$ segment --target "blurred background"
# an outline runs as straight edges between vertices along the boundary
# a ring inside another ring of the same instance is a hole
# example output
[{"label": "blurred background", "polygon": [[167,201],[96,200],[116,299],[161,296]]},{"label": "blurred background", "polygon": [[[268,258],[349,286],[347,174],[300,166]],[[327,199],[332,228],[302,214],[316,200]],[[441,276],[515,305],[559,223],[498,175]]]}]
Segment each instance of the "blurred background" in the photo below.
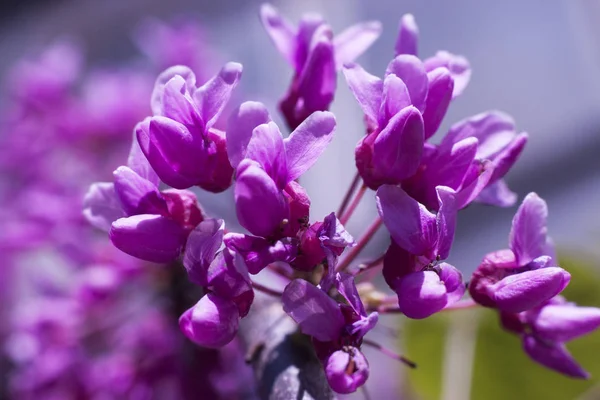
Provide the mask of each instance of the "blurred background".
[{"label": "blurred background", "polygon": [[[65,313],[59,304],[26,305],[26,311],[15,313],[15,308],[40,297],[40,276],[51,276],[55,284],[41,292],[71,291],[70,282],[77,267],[65,266],[64,255],[58,260],[48,243],[69,243],[67,253],[74,252],[73,237],[66,238],[57,233],[56,221],[45,222],[57,236],[36,242],[40,228],[27,226],[32,219],[43,220],[48,209],[61,206],[61,196],[81,197],[90,182],[110,179],[110,172],[124,160],[134,123],[150,112],[143,100],[166,59],[179,57],[156,52],[170,40],[168,34],[161,36],[146,18],[151,16],[175,27],[194,20],[198,29],[188,31],[188,37],[197,34],[195,68],[201,76],[213,75],[224,61],[239,61],[245,66],[236,101],[251,99],[262,101],[276,114],[276,104],[289,84],[292,72],[266,36],[257,16],[260,1],[142,0],[59,0],[31,1],[4,0],[0,5],[0,74],[3,83],[0,105],[5,112],[13,106],[10,94],[27,97],[28,74],[33,70],[19,60],[36,57],[54,43],[62,43],[67,49],[51,57],[71,61],[71,68],[85,77],[78,84],[79,101],[106,114],[80,116],[85,112],[72,108],[69,120],[58,123],[61,139],[72,146],[45,156],[44,177],[53,176],[60,188],[31,191],[24,164],[34,163],[40,151],[48,154],[48,145],[9,162],[17,136],[29,150],[43,132],[48,116],[33,128],[4,121],[3,133],[13,139],[0,141],[3,146],[0,183],[1,223],[5,226],[0,249],[5,270],[2,275],[10,288],[4,291],[3,327],[12,361],[5,361],[5,368],[27,365],[22,352],[32,351],[24,335],[14,338],[15,322],[30,314]],[[580,271],[584,285],[573,279],[573,299],[600,307],[600,280],[595,275],[600,255],[600,160],[600,31],[600,2],[589,1],[549,2],[543,0],[490,2],[472,0],[423,2],[419,1],[311,0],[271,2],[294,23],[305,11],[322,13],[337,33],[355,22],[375,19],[383,22],[383,36],[357,61],[376,76],[381,74],[392,57],[399,19],[405,12],[414,14],[420,30],[419,54],[424,58],[442,49],[468,57],[474,74],[465,93],[452,104],[439,133],[458,120],[493,108],[512,114],[519,129],[531,134],[524,154],[507,177],[508,185],[522,197],[533,190],[548,202],[550,211],[549,230],[565,263]],[[574,383],[534,365],[520,353],[518,340],[498,332],[493,316],[482,309],[403,325],[395,318],[385,318],[375,336],[392,348],[400,346],[421,365],[408,379],[402,366],[373,351],[367,352],[373,368],[367,388],[374,399],[391,392],[402,398],[557,398],[600,398],[596,382]],[[354,175],[354,147],[364,131],[361,111],[340,76],[333,109],[339,122],[335,140],[314,168],[302,178],[312,200],[314,219],[335,210]],[[516,208],[498,209],[475,205],[460,213],[457,237],[449,261],[469,276],[487,252],[506,247],[511,220]],[[217,196],[197,193],[205,209],[235,224],[230,191]],[[600,377],[600,361],[585,354],[600,354],[600,337],[576,342],[572,350],[585,367]],[[123,113],[122,127],[110,134],[90,134],[91,140],[81,140],[81,124],[97,123],[95,131],[106,131],[103,120],[118,111]],[[347,227],[357,237],[377,213],[371,195]],[[35,393],[24,382],[31,382],[33,372],[4,375],[3,393]],[[93,168],[81,168],[80,160],[69,164],[79,145],[97,152]],[[101,96],[124,90],[119,104],[106,104]],[[381,238],[370,247],[372,255],[388,246],[382,231]],[[133,261],[114,255],[127,271],[136,270]],[[59,214],[75,220],[79,210],[74,206]],[[59,371],[60,357],[54,357],[47,368]],[[79,182],[66,190],[60,181]],[[17,187],[25,195],[16,199],[13,194]],[[498,388],[517,388],[508,395]],[[43,180],[37,170],[34,179]],[[81,54],[68,49],[82,48]]]}]

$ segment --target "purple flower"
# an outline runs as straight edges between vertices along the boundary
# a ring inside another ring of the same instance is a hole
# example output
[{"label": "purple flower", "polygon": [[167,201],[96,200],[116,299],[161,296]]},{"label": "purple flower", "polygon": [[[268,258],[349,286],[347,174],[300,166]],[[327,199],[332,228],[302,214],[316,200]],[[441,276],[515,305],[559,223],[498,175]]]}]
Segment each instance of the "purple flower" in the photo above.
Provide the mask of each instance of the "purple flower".
[{"label": "purple flower", "polygon": [[328,274],[329,272],[329,284],[333,283],[334,274],[337,257],[342,254],[346,247],[351,247],[355,245],[355,241],[337,218],[334,213],[330,213],[322,222],[318,221],[303,229],[298,233],[299,241],[298,254],[290,265],[294,268],[301,271],[312,271],[317,265],[326,263]]},{"label": "purple flower", "polygon": [[215,348],[221,347],[233,340],[238,330],[240,315],[235,303],[229,300],[223,299],[217,295],[211,293],[201,298],[199,302],[181,315],[179,322],[181,331],[191,340],[201,346]]},{"label": "purple flower", "polygon": [[345,300],[345,304],[338,303],[323,290],[302,279],[296,279],[289,283],[285,289],[282,300],[285,312],[298,323],[301,331],[305,334],[312,336],[316,351],[324,366],[327,379],[333,389],[340,393],[352,393],[366,381],[369,373],[368,363],[359,349],[364,335],[376,325],[378,318],[378,313],[372,313],[367,315],[351,275],[338,273],[335,278],[335,287]]},{"label": "purple flower", "polygon": [[240,256],[227,248],[222,249],[224,232],[224,224],[222,220],[208,219],[199,224],[191,233],[187,241],[183,263],[191,281],[204,287],[208,294],[200,299],[198,303],[180,316],[180,327],[183,333],[191,340],[200,345],[208,347],[221,347],[228,343],[234,338],[239,326],[239,319],[247,315],[254,298],[254,294],[246,266]]},{"label": "purple flower", "polygon": [[532,309],[542,304],[560,293],[568,284],[570,280],[570,274],[563,269],[555,265],[551,257],[553,253],[551,243],[547,235],[547,207],[545,202],[534,193],[530,193],[523,201],[513,220],[509,241],[509,249],[499,251],[487,255],[474,273],[469,288],[470,294],[475,301],[484,306],[497,308],[501,311],[516,313]]},{"label": "purple flower", "polygon": [[252,289],[247,267],[241,255],[227,248],[223,248],[224,225],[222,220],[208,219],[201,223],[191,232],[187,241],[183,261],[184,266],[188,273],[190,280],[222,298],[233,301],[238,308],[240,317],[244,317],[248,312],[254,297],[254,293]]},{"label": "purple flower", "polygon": [[368,128],[368,134],[358,144],[355,151],[357,168],[366,185],[373,189],[387,183],[393,184],[398,183],[414,174],[420,164],[425,137],[424,117],[422,113],[425,108],[428,85],[428,78],[420,60],[413,56],[400,56],[389,64],[383,81],[365,71],[355,63],[344,66],[344,74],[352,92],[363,110]]},{"label": "purple flower", "polygon": [[233,170],[228,162],[224,132],[212,128],[224,109],[241,76],[242,66],[236,63],[227,63],[218,74],[199,88],[195,88],[195,77],[191,70],[181,66],[169,68],[158,77],[154,90],[152,107],[156,116],[147,118],[136,126],[136,134],[141,148],[151,165],[163,182],[175,188],[185,189],[195,185],[212,192],[220,192],[230,187]]},{"label": "purple flower", "polygon": [[149,261],[163,263],[178,259],[185,245],[189,232],[202,221],[203,217],[194,194],[188,191],[172,190],[161,192],[158,188],[158,177],[142,154],[137,143],[133,141],[128,161],[128,166],[121,166],[114,172],[115,180],[114,184],[106,183],[96,183],[91,186],[84,200],[84,216],[95,226],[102,229],[110,229],[109,236],[115,246],[126,253],[138,258]]},{"label": "purple flower", "polygon": [[235,111],[229,121],[229,130],[227,138],[228,155],[231,163],[236,169],[236,181],[234,191],[238,220],[254,237],[243,235],[229,235],[226,239],[227,246],[245,255],[251,273],[256,273],[272,261],[290,261],[295,255],[297,245],[286,239],[295,237],[301,227],[308,223],[309,200],[301,186],[293,182],[314,164],[331,140],[335,129],[335,119],[330,112],[315,112],[308,118],[284,140],[276,124],[271,121],[268,113],[261,103],[245,102]]},{"label": "purple flower", "polygon": [[315,111],[327,111],[333,99],[336,86],[336,72],[344,63],[352,61],[362,54],[378,37],[381,31],[380,22],[368,22],[352,26],[334,37],[331,29],[319,15],[310,14],[304,15],[296,29],[269,4],[264,4],[261,9],[261,19],[264,27],[279,51],[294,70],[294,77],[290,88],[279,106],[289,127],[293,130]]},{"label": "purple flower", "polygon": [[589,375],[573,358],[566,348],[564,343],[589,333],[600,327],[600,309],[593,307],[579,307],[573,303],[569,303],[560,296],[556,296],[544,304],[531,310],[515,314],[501,312],[501,321],[506,329],[522,336],[524,350],[530,358],[544,366],[571,377],[587,379]]},{"label": "purple flower", "polygon": [[387,283],[397,294],[400,311],[410,318],[425,318],[460,300],[464,293],[465,289],[461,273],[452,265],[440,262],[448,257],[454,236],[457,209],[455,193],[447,187],[438,187],[437,191],[440,205],[437,215],[433,214],[411,197],[398,186],[384,185],[377,190],[377,203],[380,216],[391,234],[393,242],[385,256],[383,273]]},{"label": "purple flower", "polygon": [[36,60],[21,60],[12,68],[6,81],[10,83],[10,91],[27,106],[46,109],[64,105],[73,86],[80,76],[83,63],[82,49],[76,41],[64,38],[54,42],[40,54]]},{"label": "purple flower", "polygon": [[514,205],[516,201],[516,195],[508,189],[502,179],[517,160],[528,140],[528,136],[525,132],[517,133],[513,119],[504,113],[496,111],[490,111],[463,120],[453,125],[440,144],[438,152],[442,153],[450,151],[455,146],[468,138],[476,138],[478,143],[475,158],[480,161],[489,160],[493,171],[482,192],[476,197],[476,201],[497,206],[506,207]]},{"label": "purple flower", "polygon": [[199,25],[193,21],[183,18],[177,18],[170,23],[166,23],[160,20],[153,18],[146,18],[137,26],[132,35],[134,42],[137,46],[158,68],[163,69],[175,65],[187,65],[193,67],[202,67],[202,62],[206,62],[210,53],[207,48],[200,47],[206,41],[203,32]]},{"label": "purple flower", "polygon": [[[427,72],[431,72],[437,68],[442,67],[446,68],[449,72],[454,83],[453,87],[452,97],[457,97],[462,93],[468,84],[471,75],[471,71],[469,63],[464,57],[455,55],[445,51],[438,51],[435,56],[429,58],[424,60],[424,65]],[[399,32],[395,47],[395,55],[406,54],[417,56],[418,46],[418,38],[419,30],[414,18],[411,14],[406,14],[401,18]]]},{"label": "purple flower", "polygon": [[327,380],[333,390],[338,393],[345,394],[354,392],[365,383],[369,375],[369,365],[365,356],[357,349],[353,347],[349,347],[345,349],[336,351],[329,356],[324,364]]}]

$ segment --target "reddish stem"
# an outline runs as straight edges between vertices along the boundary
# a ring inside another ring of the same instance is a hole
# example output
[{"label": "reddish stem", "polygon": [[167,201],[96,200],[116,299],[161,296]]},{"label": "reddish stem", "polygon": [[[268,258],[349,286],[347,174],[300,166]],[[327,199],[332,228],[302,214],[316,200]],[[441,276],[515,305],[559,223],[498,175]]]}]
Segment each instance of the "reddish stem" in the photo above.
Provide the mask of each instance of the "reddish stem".
[{"label": "reddish stem", "polygon": [[[456,302],[452,305],[441,310],[441,312],[448,311],[452,311],[456,310],[473,308],[478,305],[471,299],[467,299]],[[394,306],[389,306],[381,305],[377,310],[378,313],[383,314],[387,314],[402,313],[399,308],[400,307]]]},{"label": "reddish stem", "polygon": [[344,226],[348,221],[354,212],[361,200],[365,193],[367,189],[367,188],[363,183],[359,189],[353,199],[350,205],[344,214],[341,216],[340,221]]},{"label": "reddish stem", "polygon": [[252,281],[252,287],[257,290],[266,294],[280,298],[283,294],[282,292],[267,287],[254,281]]},{"label": "reddish stem", "polygon": [[352,196],[360,180],[360,176],[358,172],[358,170],[355,175],[351,184],[348,189],[336,214],[337,216],[341,216],[345,211]]},{"label": "reddish stem", "polygon": [[356,246],[352,248],[349,252],[341,261],[336,268],[336,272],[342,271],[348,267],[351,262],[355,259],[369,242],[382,224],[382,219],[379,217],[377,217],[368,228],[367,230],[358,241]]},{"label": "reddish stem", "polygon": [[411,368],[416,368],[417,364],[401,355],[398,354],[391,350],[386,348],[379,344],[368,339],[363,339],[363,344],[365,344],[376,348],[386,355],[394,359],[398,360],[402,362]]}]

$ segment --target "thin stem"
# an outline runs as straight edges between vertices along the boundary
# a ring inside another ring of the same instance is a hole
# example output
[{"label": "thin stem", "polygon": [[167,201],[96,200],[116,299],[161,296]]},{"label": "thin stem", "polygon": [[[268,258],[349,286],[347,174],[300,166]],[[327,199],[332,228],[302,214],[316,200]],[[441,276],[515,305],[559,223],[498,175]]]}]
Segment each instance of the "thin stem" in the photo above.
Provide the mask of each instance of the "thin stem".
[{"label": "thin stem", "polygon": [[270,270],[287,279],[290,280],[292,279],[290,272],[278,264],[276,263],[272,263],[267,266]]},{"label": "thin stem", "polygon": [[[441,312],[448,311],[453,311],[463,309],[467,309],[472,308],[478,305],[471,299],[466,299],[457,302],[441,310]],[[389,314],[402,313],[398,306],[390,306],[382,305],[375,310],[381,314]]]},{"label": "thin stem", "polygon": [[352,202],[346,211],[340,218],[340,222],[344,225],[346,224],[354,212],[361,200],[365,193],[367,189],[367,188],[363,183],[359,189],[353,199]]},{"label": "thin stem", "polygon": [[348,267],[351,262],[355,259],[369,242],[382,224],[382,219],[378,216],[368,228],[366,232],[363,235],[358,241],[357,245],[351,249],[347,255],[341,261],[336,268],[336,272],[342,271]]},{"label": "thin stem", "polygon": [[382,254],[380,257],[367,263],[360,264],[356,270],[352,273],[357,277],[362,276],[364,273],[369,271],[382,265],[385,255],[386,254]]},{"label": "thin stem", "polygon": [[345,211],[352,196],[360,180],[360,176],[358,172],[358,170],[355,175],[351,184],[348,189],[336,214],[337,216],[341,216]]},{"label": "thin stem", "polygon": [[450,306],[443,309],[442,311],[451,311],[463,309],[467,309],[472,308],[478,306],[478,304],[472,299],[466,299],[458,301]]},{"label": "thin stem", "polygon": [[257,290],[266,294],[280,298],[283,294],[283,293],[274,289],[270,288],[267,287],[254,281],[252,281],[252,287]]},{"label": "thin stem", "polygon": [[391,350],[384,347],[379,344],[368,339],[363,339],[363,343],[372,347],[376,348],[386,355],[394,359],[398,360],[402,362],[411,368],[416,368],[417,364],[401,355],[398,354]]}]

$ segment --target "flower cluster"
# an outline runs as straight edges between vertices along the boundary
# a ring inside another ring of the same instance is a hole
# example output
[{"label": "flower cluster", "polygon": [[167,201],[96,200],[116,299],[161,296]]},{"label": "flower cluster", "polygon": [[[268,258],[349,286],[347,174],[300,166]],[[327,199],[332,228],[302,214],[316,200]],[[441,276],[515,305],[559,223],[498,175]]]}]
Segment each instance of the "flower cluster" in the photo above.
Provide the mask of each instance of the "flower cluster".
[{"label": "flower cluster", "polygon": [[[144,42],[143,50],[154,55],[145,69],[126,64],[85,68],[82,46],[74,40],[63,39],[53,42],[38,55],[17,62],[6,78],[8,93],[3,102],[0,131],[0,218],[3,224],[0,243],[3,264],[0,297],[2,301],[0,336],[2,344],[3,383],[0,390],[1,398],[196,398],[199,391],[212,398],[226,397],[232,392],[239,392],[239,385],[251,386],[238,343],[234,342],[220,351],[202,349],[190,343],[179,332],[176,319],[184,308],[173,294],[179,289],[177,270],[142,262],[117,250],[93,230],[81,214],[83,195],[93,180],[107,178],[130,146],[132,127],[150,111],[148,101],[157,67],[176,62],[189,62],[203,51],[192,25],[172,26],[152,20],[153,31],[169,37],[169,43]],[[158,187],[158,179],[135,142],[127,167],[120,168],[114,176],[123,206],[105,205],[128,224],[127,219],[145,215],[165,215],[161,230],[174,225],[187,233],[202,220],[202,212],[187,205],[196,200],[193,194],[175,190],[156,191],[136,204],[136,192]],[[179,59],[166,51],[172,48],[170,39],[180,44],[185,38],[187,58]],[[94,190],[101,194],[107,192],[107,185],[95,185]],[[163,251],[154,261],[169,261]],[[228,373],[237,374],[238,383],[228,378]],[[184,236],[172,230],[167,237]],[[132,179],[138,186],[127,186]]]},{"label": "flower cluster", "polygon": [[[109,231],[110,240],[118,249],[143,260],[162,263],[181,261],[190,281],[203,289],[196,304],[182,314],[178,323],[184,335],[197,344],[210,348],[223,346],[235,338],[241,320],[249,313],[257,290],[279,297],[284,311],[297,323],[300,331],[310,337],[331,388],[339,393],[350,393],[366,383],[370,367],[360,348],[363,344],[379,346],[365,337],[377,324],[379,313],[399,312],[410,318],[421,319],[457,305],[468,291],[460,270],[447,262],[453,242],[458,212],[474,202],[505,207],[515,205],[517,197],[502,180],[523,151],[528,135],[517,131],[511,118],[497,110],[469,117],[451,126],[437,145],[430,140],[439,129],[450,103],[466,89],[472,71],[465,58],[443,51],[423,60],[417,56],[418,29],[412,15],[402,17],[394,56],[380,79],[353,62],[380,34],[380,24],[373,22],[356,25],[335,36],[320,16],[305,15],[296,30],[271,5],[261,7],[261,21],[275,45],[294,70],[292,84],[278,106],[290,131],[284,135],[262,103],[247,101],[234,108],[224,125],[217,126],[242,75],[242,65],[230,62],[200,87],[191,68],[179,65],[168,68],[158,76],[151,97],[152,114],[137,125],[127,165],[115,169],[113,182],[94,183],[86,196],[84,212],[90,223]],[[499,310],[503,326],[522,337],[525,351],[532,359],[556,371],[576,377],[587,376],[563,347],[564,342],[600,327],[600,309],[573,306],[559,295],[569,282],[570,274],[556,265],[556,258],[546,234],[546,205],[535,193],[526,197],[514,218],[509,249],[486,255],[467,288],[476,303]],[[355,147],[357,177],[338,211],[311,222],[309,196],[298,180],[311,168],[332,140],[337,122],[329,108],[334,96],[337,71],[341,71],[364,114],[366,134]],[[236,216],[245,233],[228,231],[222,219],[204,214],[194,194],[195,187],[217,194],[233,186]],[[367,190],[374,190],[379,216],[357,241],[343,228]],[[387,252],[369,264],[352,265],[359,253],[383,224],[392,238]],[[396,296],[390,297],[356,283],[366,270],[380,272]],[[282,293],[257,283],[253,277],[266,269],[278,273],[287,283]],[[400,355],[393,355],[410,366],[415,365]],[[161,190],[160,181],[174,189]]]}]

